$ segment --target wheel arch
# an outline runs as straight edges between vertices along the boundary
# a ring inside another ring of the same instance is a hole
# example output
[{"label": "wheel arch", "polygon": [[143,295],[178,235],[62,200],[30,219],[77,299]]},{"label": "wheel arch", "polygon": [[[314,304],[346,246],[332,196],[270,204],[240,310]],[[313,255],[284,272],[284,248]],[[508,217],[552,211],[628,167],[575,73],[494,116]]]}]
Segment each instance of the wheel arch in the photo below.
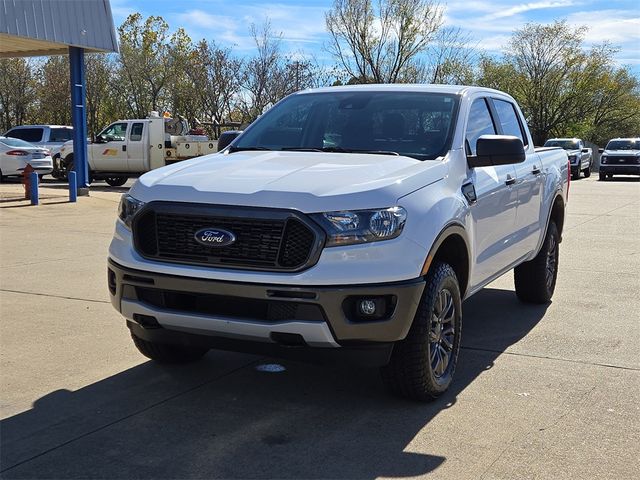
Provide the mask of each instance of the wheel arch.
[{"label": "wheel arch", "polygon": [[444,227],[434,242],[425,261],[421,274],[423,276],[427,274],[434,260],[438,260],[450,265],[456,274],[460,288],[461,298],[464,298],[468,289],[471,266],[470,261],[471,257],[470,253],[468,235],[464,227],[458,223],[453,223]]}]

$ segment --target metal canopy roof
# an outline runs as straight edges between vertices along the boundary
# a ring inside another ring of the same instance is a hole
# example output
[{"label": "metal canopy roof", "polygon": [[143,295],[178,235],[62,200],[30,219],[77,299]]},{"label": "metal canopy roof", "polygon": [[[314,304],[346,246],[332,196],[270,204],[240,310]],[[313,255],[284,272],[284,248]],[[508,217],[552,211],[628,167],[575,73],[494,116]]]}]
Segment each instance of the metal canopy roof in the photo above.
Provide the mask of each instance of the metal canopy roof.
[{"label": "metal canopy roof", "polygon": [[61,54],[68,54],[68,46],[83,48],[88,52],[118,52],[118,45],[109,0],[0,0],[0,57],[37,56]]}]

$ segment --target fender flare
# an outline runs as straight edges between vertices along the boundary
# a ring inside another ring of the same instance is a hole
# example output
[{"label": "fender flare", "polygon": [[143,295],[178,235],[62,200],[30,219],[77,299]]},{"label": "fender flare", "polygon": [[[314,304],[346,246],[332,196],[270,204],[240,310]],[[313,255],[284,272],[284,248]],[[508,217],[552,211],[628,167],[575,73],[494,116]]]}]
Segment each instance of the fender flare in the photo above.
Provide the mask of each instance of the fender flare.
[{"label": "fender flare", "polygon": [[[543,234],[540,238],[537,245],[535,250],[531,257],[531,259],[537,256],[543,244],[547,234],[548,229],[552,216],[554,206],[559,197],[562,202],[563,206],[563,210],[566,209],[566,204],[565,200],[562,195],[559,189],[555,194],[552,201],[549,206]],[[559,229],[559,237],[558,242],[561,243],[562,241],[562,230]]]},{"label": "fender flare", "polygon": [[468,290],[469,285],[472,259],[469,237],[465,228],[460,222],[450,222],[440,231],[433,243],[426,258],[421,271],[421,276],[426,275],[430,267],[433,260],[441,247],[447,239],[454,235],[458,236],[463,240],[467,255],[467,262],[466,267],[467,277],[464,285],[460,284],[461,293],[463,297]]}]

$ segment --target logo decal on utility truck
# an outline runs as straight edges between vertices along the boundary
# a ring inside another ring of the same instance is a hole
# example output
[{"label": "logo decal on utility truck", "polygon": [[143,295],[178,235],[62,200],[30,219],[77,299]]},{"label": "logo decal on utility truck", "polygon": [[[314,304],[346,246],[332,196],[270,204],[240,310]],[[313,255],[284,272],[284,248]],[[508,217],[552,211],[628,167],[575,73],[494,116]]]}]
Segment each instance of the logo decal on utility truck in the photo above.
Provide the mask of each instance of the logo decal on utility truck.
[{"label": "logo decal on utility truck", "polygon": [[233,233],[226,230],[214,228],[206,228],[197,231],[194,235],[195,241],[202,245],[213,247],[222,247],[230,245],[236,241],[236,237]]}]

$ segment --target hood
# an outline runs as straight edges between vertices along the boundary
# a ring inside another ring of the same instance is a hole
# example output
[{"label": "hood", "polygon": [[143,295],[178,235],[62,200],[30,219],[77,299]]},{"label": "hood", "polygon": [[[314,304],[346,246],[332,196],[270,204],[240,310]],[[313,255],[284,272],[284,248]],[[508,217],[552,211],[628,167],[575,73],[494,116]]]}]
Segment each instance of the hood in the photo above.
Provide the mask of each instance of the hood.
[{"label": "hood", "polygon": [[213,154],[155,170],[142,176],[132,188],[131,194],[142,201],[165,200],[288,208],[294,207],[305,212],[336,209],[375,208],[395,205],[398,198],[416,189],[442,179],[447,168],[441,160],[423,161],[403,156],[314,152],[293,152],[269,151],[265,152],[238,152],[231,154]]},{"label": "hood", "polygon": [[636,156],[640,155],[640,150],[635,149],[637,150],[604,150],[603,154],[609,155],[624,156]]}]

